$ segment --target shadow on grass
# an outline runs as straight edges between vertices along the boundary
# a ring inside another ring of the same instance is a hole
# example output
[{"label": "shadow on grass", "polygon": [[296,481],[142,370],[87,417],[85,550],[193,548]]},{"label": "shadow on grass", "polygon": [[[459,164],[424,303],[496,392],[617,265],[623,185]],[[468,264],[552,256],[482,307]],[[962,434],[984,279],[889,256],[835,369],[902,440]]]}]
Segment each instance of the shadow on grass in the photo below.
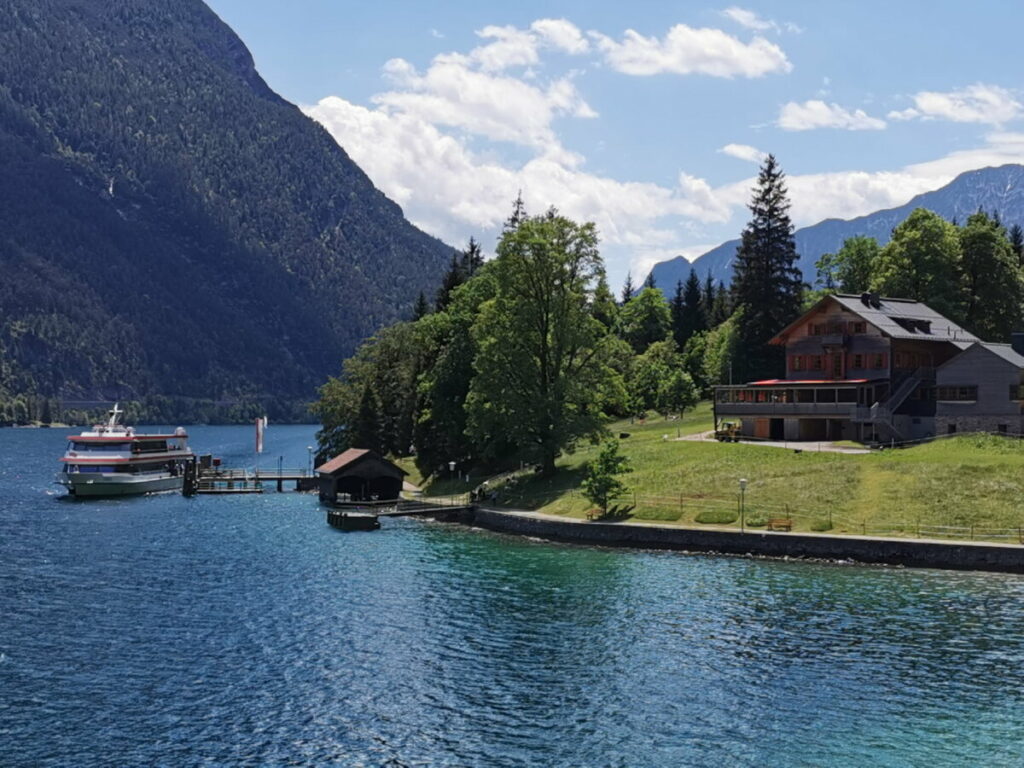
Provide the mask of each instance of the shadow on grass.
[{"label": "shadow on grass", "polygon": [[627,520],[632,518],[635,506],[631,505],[612,505],[606,513],[595,515],[594,520],[601,522],[615,522]]},{"label": "shadow on grass", "polygon": [[560,469],[554,476],[546,478],[539,475],[534,475],[499,490],[496,504],[503,507],[536,510],[564,497],[567,492],[577,490],[585,473],[585,468],[577,467],[570,469]]}]

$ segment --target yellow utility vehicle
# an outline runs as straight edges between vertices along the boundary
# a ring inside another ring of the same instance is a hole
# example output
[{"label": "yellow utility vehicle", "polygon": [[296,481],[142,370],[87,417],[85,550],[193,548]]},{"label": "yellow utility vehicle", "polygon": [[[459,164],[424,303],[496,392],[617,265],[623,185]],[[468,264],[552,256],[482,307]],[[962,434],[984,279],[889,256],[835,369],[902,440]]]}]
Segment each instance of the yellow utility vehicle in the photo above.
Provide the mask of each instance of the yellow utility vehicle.
[{"label": "yellow utility vehicle", "polygon": [[739,442],[740,436],[741,422],[737,421],[722,421],[716,429],[714,435],[715,439],[721,442]]}]

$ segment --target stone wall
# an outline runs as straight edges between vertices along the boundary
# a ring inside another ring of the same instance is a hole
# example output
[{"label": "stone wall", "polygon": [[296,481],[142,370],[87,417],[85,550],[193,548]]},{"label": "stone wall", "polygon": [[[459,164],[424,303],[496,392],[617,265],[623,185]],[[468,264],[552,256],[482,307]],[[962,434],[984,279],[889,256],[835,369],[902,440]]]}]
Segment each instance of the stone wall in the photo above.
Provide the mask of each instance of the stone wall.
[{"label": "stone wall", "polygon": [[961,416],[949,415],[935,416],[935,435],[939,436],[948,434],[950,425],[955,425],[955,433],[988,432],[1000,432],[1000,425],[1005,425],[1005,431],[1010,434],[1022,434],[1022,418],[1018,415],[1011,416],[1003,415],[965,415]]},{"label": "stone wall", "polygon": [[677,527],[589,522],[481,508],[460,515],[459,522],[494,531],[573,543],[772,557],[855,561],[869,563],[952,569],[1024,573],[1024,546],[966,542],[946,542],[812,534],[686,529]]}]

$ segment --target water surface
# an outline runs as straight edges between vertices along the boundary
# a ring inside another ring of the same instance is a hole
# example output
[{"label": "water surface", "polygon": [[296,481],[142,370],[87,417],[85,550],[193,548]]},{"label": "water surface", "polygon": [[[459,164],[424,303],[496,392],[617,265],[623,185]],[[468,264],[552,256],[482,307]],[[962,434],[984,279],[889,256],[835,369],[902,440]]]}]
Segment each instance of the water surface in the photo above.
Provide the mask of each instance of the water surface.
[{"label": "water surface", "polygon": [[[184,499],[178,495],[90,502],[63,501],[51,481],[67,430],[0,430],[0,764],[7,766],[179,765],[552,766],[927,766],[1024,765],[1024,579],[1020,576],[809,564],[560,546],[413,520],[387,520],[378,532],[345,534],[328,528],[314,497],[294,493]],[[230,464],[252,462],[250,427],[195,427],[193,447],[225,456]],[[265,463],[303,466],[314,428],[271,426]]]}]

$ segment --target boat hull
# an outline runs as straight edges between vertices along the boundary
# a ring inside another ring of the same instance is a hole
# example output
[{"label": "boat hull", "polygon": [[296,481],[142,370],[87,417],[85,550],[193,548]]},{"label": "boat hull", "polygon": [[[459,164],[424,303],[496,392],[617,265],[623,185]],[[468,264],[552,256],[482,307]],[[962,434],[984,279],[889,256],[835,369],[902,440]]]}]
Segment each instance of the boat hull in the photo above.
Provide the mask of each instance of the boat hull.
[{"label": "boat hull", "polygon": [[66,487],[70,495],[79,498],[96,498],[126,496],[169,491],[182,491],[183,476],[162,475],[153,477],[144,477],[113,473],[60,473],[57,481]]}]

